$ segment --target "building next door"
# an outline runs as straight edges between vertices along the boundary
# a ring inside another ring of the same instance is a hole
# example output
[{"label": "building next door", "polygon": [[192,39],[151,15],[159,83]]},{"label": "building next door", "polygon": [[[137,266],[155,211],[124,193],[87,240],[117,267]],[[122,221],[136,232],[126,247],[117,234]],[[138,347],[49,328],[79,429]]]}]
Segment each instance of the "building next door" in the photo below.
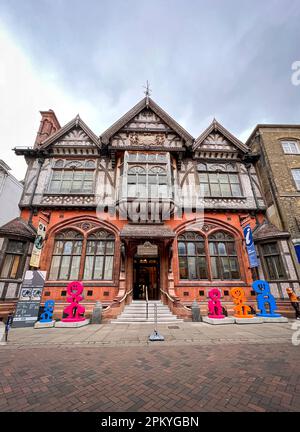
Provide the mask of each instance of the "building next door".
[{"label": "building next door", "polygon": [[160,298],[159,275],[159,258],[142,257],[134,258],[133,285],[133,300],[146,300],[146,287],[148,287],[148,300],[157,300]]}]

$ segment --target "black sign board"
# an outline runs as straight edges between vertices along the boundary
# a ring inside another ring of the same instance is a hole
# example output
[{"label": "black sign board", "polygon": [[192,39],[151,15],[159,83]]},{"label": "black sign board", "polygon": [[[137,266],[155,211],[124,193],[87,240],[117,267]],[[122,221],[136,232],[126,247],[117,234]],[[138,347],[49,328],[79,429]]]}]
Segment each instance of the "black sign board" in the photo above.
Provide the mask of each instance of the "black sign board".
[{"label": "black sign board", "polygon": [[12,327],[22,327],[33,326],[37,320],[39,311],[43,287],[44,285],[46,272],[37,270],[32,271],[27,271],[21,287],[19,299],[17,305]]}]

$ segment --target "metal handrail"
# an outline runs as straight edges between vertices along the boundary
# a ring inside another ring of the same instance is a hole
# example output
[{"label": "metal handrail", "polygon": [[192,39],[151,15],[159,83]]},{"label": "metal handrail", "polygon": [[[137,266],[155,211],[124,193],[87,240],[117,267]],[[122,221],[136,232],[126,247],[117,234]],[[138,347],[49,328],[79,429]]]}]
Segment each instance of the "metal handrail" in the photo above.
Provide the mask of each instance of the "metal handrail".
[{"label": "metal handrail", "polygon": [[148,321],[148,313],[149,309],[148,302],[148,287],[149,286],[145,285],[145,290],[146,306],[146,318]]},{"label": "metal handrail", "polygon": [[[126,299],[133,291],[133,289],[130,289],[132,290],[126,292],[123,296],[118,302],[120,304],[122,304]],[[103,313],[108,312],[111,308],[112,310],[113,303],[111,303],[104,311],[103,309]]]},{"label": "metal handrail", "polygon": [[[167,292],[162,289],[159,290],[173,303],[175,303],[175,299]],[[187,310],[191,310],[188,307],[180,303],[183,308]]]}]

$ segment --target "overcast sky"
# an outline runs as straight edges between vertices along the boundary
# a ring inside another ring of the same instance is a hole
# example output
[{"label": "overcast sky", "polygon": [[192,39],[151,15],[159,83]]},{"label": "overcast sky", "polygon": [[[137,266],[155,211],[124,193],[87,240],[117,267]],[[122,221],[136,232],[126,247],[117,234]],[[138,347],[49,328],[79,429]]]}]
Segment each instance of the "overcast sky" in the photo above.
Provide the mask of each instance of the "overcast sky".
[{"label": "overcast sky", "polygon": [[78,113],[98,136],[143,97],[143,86],[148,78],[152,91],[152,98],[196,138],[214,117],[244,142],[257,122],[300,123],[300,86],[291,85],[292,63],[300,59],[300,0],[268,0],[264,1],[226,0],[0,0],[0,132],[1,146],[0,159],[7,161],[17,179],[22,179],[26,169],[25,162],[11,151],[14,146],[33,146],[40,119],[39,110],[53,108],[62,126]]}]

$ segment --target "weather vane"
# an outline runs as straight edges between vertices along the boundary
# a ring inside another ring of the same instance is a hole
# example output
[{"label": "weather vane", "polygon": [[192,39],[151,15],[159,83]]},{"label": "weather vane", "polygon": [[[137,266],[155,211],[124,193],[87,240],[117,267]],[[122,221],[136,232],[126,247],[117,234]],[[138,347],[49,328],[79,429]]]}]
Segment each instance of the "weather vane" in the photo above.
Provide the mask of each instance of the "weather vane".
[{"label": "weather vane", "polygon": [[144,92],[147,98],[149,97],[152,91],[150,88],[150,84],[147,79],[146,84],[147,85],[142,87],[146,89],[145,90]]}]

